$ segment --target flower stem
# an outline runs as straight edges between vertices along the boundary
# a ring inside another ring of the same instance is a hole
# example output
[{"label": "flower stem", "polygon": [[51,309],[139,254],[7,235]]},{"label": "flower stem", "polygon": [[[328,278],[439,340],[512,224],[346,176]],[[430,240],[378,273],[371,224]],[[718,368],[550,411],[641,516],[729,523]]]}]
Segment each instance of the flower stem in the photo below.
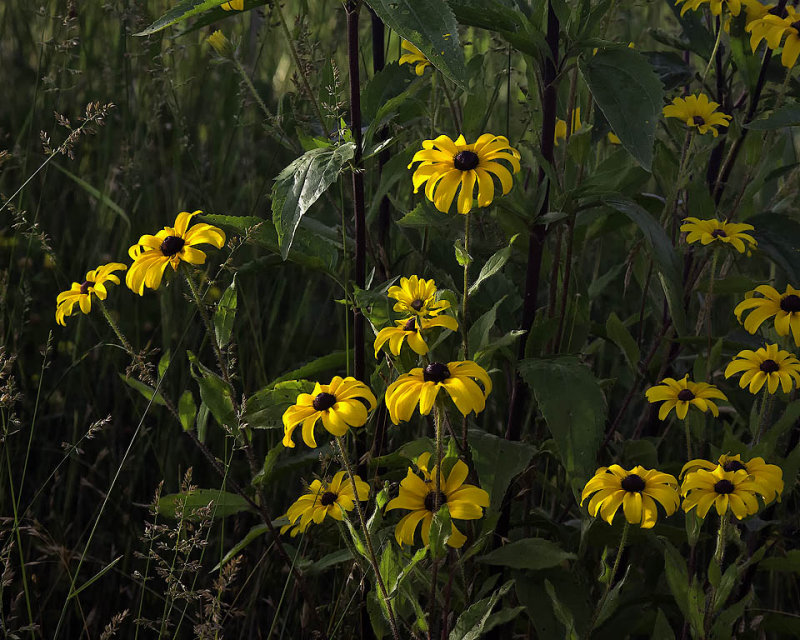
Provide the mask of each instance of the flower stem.
[{"label": "flower stem", "polygon": [[714,62],[721,40],[721,34],[723,30],[721,25],[721,21],[719,17],[716,18],[716,29],[717,31],[715,43],[704,72],[700,84],[703,85]]},{"label": "flower stem", "polygon": [[438,403],[435,403],[434,408],[435,440],[436,438],[436,466],[437,472],[434,480],[436,493],[434,503],[434,513],[436,513],[441,506],[439,503],[440,495],[440,487],[441,467],[443,455],[443,424],[442,416],[443,410]]},{"label": "flower stem", "polygon": [[684,424],[687,453],[687,459],[689,460],[693,459],[691,440],[691,434],[690,427],[688,419],[683,419]]},{"label": "flower stem", "polygon": [[591,624],[587,627],[586,638],[589,638],[611,590],[614,579],[618,572],[623,552],[627,542],[630,527],[630,523],[626,520],[613,566],[603,594],[593,614]]},{"label": "flower stem", "polygon": [[718,532],[714,557],[714,560],[721,569],[724,558],[726,534],[727,534],[728,520],[728,514],[726,513],[720,517],[720,526]]},{"label": "flower stem", "polygon": [[771,413],[771,409],[773,397],[769,392],[767,383],[765,383],[759,415],[756,436],[755,434],[754,444],[758,444],[766,429],[768,419]]},{"label": "flower stem", "polygon": [[470,227],[470,211],[465,216],[465,232],[464,241],[465,261],[463,269],[463,289],[461,315],[464,357],[465,360],[469,358],[469,347],[468,332],[467,313],[469,290],[469,266],[470,262],[469,255]]},{"label": "flower stem", "polygon": [[714,249],[712,253],[712,261],[709,276],[709,286],[705,301],[704,315],[707,326],[707,343],[706,381],[711,382],[711,361],[712,339],[712,326],[711,313],[716,270],[718,259],[718,250]]}]

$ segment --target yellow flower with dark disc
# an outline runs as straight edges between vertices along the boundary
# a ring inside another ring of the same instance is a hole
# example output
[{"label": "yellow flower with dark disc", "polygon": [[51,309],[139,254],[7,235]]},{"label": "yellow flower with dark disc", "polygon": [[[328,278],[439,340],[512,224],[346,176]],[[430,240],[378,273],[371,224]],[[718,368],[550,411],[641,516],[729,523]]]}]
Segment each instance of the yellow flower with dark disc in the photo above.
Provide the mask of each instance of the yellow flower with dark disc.
[{"label": "yellow flower with dark disc", "polygon": [[401,45],[402,49],[406,52],[399,59],[399,65],[407,64],[415,66],[415,72],[417,76],[422,76],[426,67],[432,67],[432,65],[419,49],[407,40],[402,40]]},{"label": "yellow flower with dark disc", "polygon": [[674,407],[678,419],[685,419],[690,406],[694,406],[702,412],[710,411],[716,418],[719,414],[718,408],[712,399],[727,400],[726,396],[713,385],[707,383],[689,381],[688,374],[679,380],[671,378],[666,378],[659,384],[648,389],[645,394],[650,403],[663,402],[659,410],[659,419],[663,421]]},{"label": "yellow flower with dark disc", "polygon": [[754,491],[763,497],[766,504],[776,500],[780,501],[780,497],[784,489],[783,474],[782,469],[776,465],[768,464],[760,457],[755,457],[747,461],[742,461],[740,455],[732,455],[724,454],[719,457],[718,464],[701,459],[692,460],[684,465],[681,472],[681,476],[702,469],[712,471],[719,466],[726,472],[732,472],[744,470],[754,482]]},{"label": "yellow flower with dark disc", "polygon": [[740,388],[744,388],[749,385],[749,391],[754,394],[758,393],[766,383],[769,394],[775,393],[780,385],[785,393],[789,393],[793,387],[800,384],[800,362],[794,355],[787,351],[779,349],[777,344],[772,344],[755,350],[744,350],[739,352],[726,368],[725,373],[726,378],[742,373],[739,383]]},{"label": "yellow flower with dark disc", "polygon": [[361,427],[366,423],[369,411],[375,410],[377,401],[370,389],[363,383],[352,377],[342,378],[336,375],[328,386],[316,383],[312,394],[302,393],[297,397],[296,404],[289,407],[284,413],[282,418],[285,434],[283,440],[284,447],[295,448],[292,438],[294,430],[302,424],[302,438],[306,445],[313,448],[317,446],[314,436],[314,427],[320,419],[325,429],[335,436],[343,436],[350,427]]},{"label": "yellow flower with dark disc", "polygon": [[[800,291],[788,285],[782,294],[769,285],[760,285],[733,309],[738,321],[742,323],[742,314],[746,311],[750,311],[743,323],[745,329],[753,335],[767,319],[774,317],[774,324],[776,332],[781,336],[787,336],[791,332],[796,346],[800,346]],[[762,294],[756,297],[755,293]]]},{"label": "yellow flower with dark disc", "polygon": [[108,263],[86,273],[83,283],[73,282],[69,290],[59,293],[56,300],[57,306],[55,317],[58,324],[66,326],[65,317],[72,315],[76,304],[78,305],[82,313],[86,314],[90,313],[92,296],[96,296],[101,301],[106,299],[107,295],[106,283],[120,284],[119,277],[114,272],[127,269],[126,265],[119,263]]},{"label": "yellow flower with dark disc", "polygon": [[[423,544],[428,546],[430,529],[434,514],[438,512],[442,505],[446,505],[451,519],[464,520],[480,519],[483,515],[483,509],[489,506],[490,501],[488,493],[476,486],[464,483],[469,473],[467,465],[460,460],[455,463],[447,476],[439,473],[438,467],[434,466],[432,470],[428,471],[430,453],[421,454],[416,464],[424,474],[424,479],[419,477],[412,468],[408,469],[407,476],[401,481],[399,495],[387,504],[386,510],[405,509],[412,511],[400,520],[395,528],[395,537],[399,545],[407,544],[413,545],[417,526],[422,523],[421,532]],[[466,537],[451,520],[452,530],[446,544],[453,548],[461,548],[466,541]],[[439,475],[440,490],[437,496],[435,478]]]},{"label": "yellow flower with dark disc", "polygon": [[620,506],[628,523],[638,525],[645,529],[651,528],[656,524],[658,517],[657,503],[661,504],[667,516],[671,515],[677,510],[679,503],[678,484],[674,476],[655,470],[648,470],[638,465],[628,471],[619,465],[615,464],[608,467],[599,467],[595,474],[586,484],[581,495],[581,507],[589,496],[588,512],[593,517],[601,517],[610,525]]},{"label": "yellow flower with dark disc", "polygon": [[783,47],[781,57],[781,64],[787,68],[793,68],[800,54],[800,13],[790,5],[785,5],[786,16],[782,17],[769,13],[747,24],[746,29],[751,35],[750,46],[754,53],[762,40],[766,40],[767,46],[770,50],[775,50],[781,47],[781,43],[783,39]]},{"label": "yellow flower with dark disc", "polygon": [[134,261],[126,277],[126,285],[139,295],[143,295],[145,287],[156,290],[160,285],[164,272],[169,264],[176,271],[181,261],[191,264],[205,264],[206,253],[194,247],[198,245],[209,244],[218,248],[224,246],[226,238],[223,230],[208,224],[200,223],[189,226],[191,219],[202,211],[198,210],[192,213],[184,212],[179,213],[173,227],[166,227],[154,235],[142,235],[136,244],[130,247],[129,254]]},{"label": "yellow flower with dark disc", "polygon": [[[491,379],[484,369],[472,361],[457,361],[446,364],[437,362],[431,363],[424,368],[416,368],[402,375],[387,388],[385,398],[387,408],[394,424],[410,419],[418,403],[421,415],[428,415],[433,408],[439,389],[444,388],[450,396],[460,412],[465,416],[474,410],[476,414],[484,410],[485,400],[492,388]],[[483,389],[476,381],[482,383]]]},{"label": "yellow flower with dark disc", "polygon": [[712,133],[715,138],[719,135],[716,127],[722,126],[727,127],[732,117],[717,111],[718,103],[710,101],[705,94],[690,95],[685,98],[676,97],[671,104],[664,107],[663,116],[678,118],[685,122],[687,126],[697,128],[700,134]]},{"label": "yellow flower with dark disc", "polygon": [[[557,118],[554,133],[554,142],[555,146],[559,146],[559,140],[565,140],[567,136],[567,124],[565,120]],[[571,135],[580,130],[582,126],[580,118],[580,107],[576,107],[573,111],[572,116],[572,127],[570,133]]]},{"label": "yellow flower with dark disc", "polygon": [[395,312],[414,315],[421,317],[436,316],[450,307],[450,302],[446,300],[437,300],[437,290],[434,279],[426,280],[414,275],[407,278],[401,277],[399,286],[395,285],[390,287],[387,293],[388,297],[397,301],[393,308]]},{"label": "yellow flower with dark disc", "polygon": [[[310,524],[320,524],[328,516],[340,522],[343,518],[343,512],[354,510],[355,500],[352,484],[344,471],[339,471],[333,477],[330,483],[324,484],[319,480],[314,480],[309,486],[307,492],[291,505],[285,515],[291,523],[281,528],[281,534],[291,529],[290,535],[293,537],[307,529]],[[358,501],[367,501],[369,494],[369,485],[356,475],[354,478],[358,494]]]},{"label": "yellow flower with dark disc", "polygon": [[390,352],[397,357],[400,353],[402,344],[405,340],[413,351],[420,355],[428,353],[428,346],[423,337],[422,333],[436,327],[442,327],[454,331],[459,327],[455,318],[445,315],[441,315],[430,319],[413,316],[409,318],[395,321],[396,327],[386,327],[380,330],[374,342],[375,357],[377,358],[382,346],[388,342]]},{"label": "yellow flower with dark disc", "polygon": [[755,230],[752,225],[744,223],[732,223],[715,219],[704,220],[693,217],[688,217],[683,220],[680,230],[687,233],[686,242],[690,244],[700,241],[703,245],[719,242],[730,245],[740,253],[749,252],[757,246],[757,242],[753,236],[745,232]]},{"label": "yellow flower with dark disc", "polygon": [[686,474],[681,485],[681,495],[684,497],[682,507],[686,513],[695,508],[697,517],[705,518],[712,505],[721,517],[730,512],[738,519],[754,514],[760,509],[756,495],[759,489],[755,481],[745,470],[727,471],[718,465],[711,471],[700,469]]},{"label": "yellow flower with dark disc", "polygon": [[432,140],[424,140],[422,149],[415,154],[408,168],[419,162],[412,177],[415,194],[424,183],[427,200],[431,200],[439,211],[447,212],[458,192],[457,211],[466,215],[473,207],[477,187],[477,207],[486,207],[493,201],[495,192],[494,177],[499,181],[504,196],[513,186],[512,172],[517,173],[520,169],[520,153],[510,146],[507,138],[486,133],[480,136],[475,143],[469,145],[461,134],[456,141],[443,134]]},{"label": "yellow flower with dark disc", "polygon": [[720,16],[724,6],[732,16],[738,16],[741,10],[743,4],[741,0],[676,0],[675,4],[678,5],[684,2],[680,15],[682,16],[689,10],[695,11],[701,8],[703,4],[708,3],[712,15],[716,16]]}]

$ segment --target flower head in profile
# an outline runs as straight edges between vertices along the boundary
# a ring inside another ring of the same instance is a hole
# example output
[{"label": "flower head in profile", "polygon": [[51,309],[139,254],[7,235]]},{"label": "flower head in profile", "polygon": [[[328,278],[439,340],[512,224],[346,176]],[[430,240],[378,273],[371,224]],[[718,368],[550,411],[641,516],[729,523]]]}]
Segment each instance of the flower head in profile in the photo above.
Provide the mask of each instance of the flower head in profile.
[{"label": "flower head in profile", "polygon": [[702,5],[708,3],[712,15],[716,16],[720,16],[724,6],[733,17],[739,15],[743,4],[742,0],[676,0],[675,4],[678,5],[684,3],[680,15],[682,16],[689,10],[697,11]]},{"label": "flower head in profile", "polygon": [[645,529],[651,528],[656,524],[658,516],[657,502],[661,504],[667,516],[671,515],[677,510],[679,499],[677,480],[671,475],[637,466],[627,471],[619,465],[614,464],[609,467],[600,467],[584,487],[581,496],[581,506],[591,496],[588,507],[589,514],[593,517],[601,517],[610,525],[614,517],[621,506],[628,523],[638,525]]},{"label": "flower head in profile", "polygon": [[426,280],[413,275],[407,278],[401,277],[399,286],[395,285],[389,288],[387,293],[388,297],[397,301],[393,308],[395,312],[414,315],[421,317],[435,317],[451,306],[448,300],[436,300],[437,290],[434,279]]},{"label": "flower head in profile", "polygon": [[694,406],[702,412],[710,411],[716,418],[719,414],[718,408],[712,399],[727,400],[726,396],[713,385],[707,383],[689,381],[688,374],[679,380],[667,377],[659,384],[648,389],[645,394],[650,403],[663,402],[659,410],[659,419],[664,420],[671,411],[675,409],[677,417],[682,420],[686,418],[690,406]]},{"label": "flower head in profile", "polygon": [[[559,146],[559,140],[565,140],[567,136],[567,124],[565,120],[557,119],[556,121],[554,135],[554,142],[555,146]],[[572,126],[569,134],[573,134],[581,129],[582,125],[580,117],[580,107],[576,107],[572,113]]]},{"label": "flower head in profile", "polygon": [[494,176],[500,183],[503,195],[507,194],[513,186],[512,170],[516,174],[520,169],[520,153],[510,146],[507,138],[486,133],[480,136],[474,144],[468,144],[462,134],[455,142],[445,135],[440,135],[436,139],[423,141],[423,148],[414,155],[408,168],[419,162],[412,177],[415,194],[424,183],[426,196],[441,212],[448,212],[458,192],[457,209],[460,214],[468,214],[473,207],[477,187],[477,207],[486,207],[493,201],[495,192]]},{"label": "flower head in profile", "polygon": [[746,470],[726,471],[722,466],[718,465],[711,472],[700,468],[686,474],[681,485],[681,494],[684,498],[682,508],[686,512],[696,508],[696,515],[704,519],[713,504],[719,516],[723,516],[730,512],[738,519],[754,514],[760,509],[756,495],[759,490],[758,485]]},{"label": "flower head in profile", "polygon": [[[314,480],[309,486],[307,492],[291,505],[285,515],[291,523],[280,528],[282,534],[291,528],[290,535],[293,537],[305,531],[311,523],[320,524],[328,516],[340,522],[343,518],[343,512],[354,510],[355,500],[352,484],[344,471],[338,471],[329,483],[325,484],[318,480]],[[354,476],[359,501],[367,501],[369,494],[369,485],[358,476]]]},{"label": "flower head in profile", "polygon": [[781,57],[781,64],[787,68],[793,68],[800,54],[800,13],[790,5],[786,5],[784,9],[785,13],[783,17],[766,12],[764,16],[747,24],[746,29],[751,35],[750,44],[754,53],[761,41],[765,40],[769,49],[774,50],[780,48],[783,39],[783,47]]},{"label": "flower head in profile", "polygon": [[204,264],[207,255],[195,247],[206,243],[221,249],[225,244],[226,236],[222,230],[209,224],[200,223],[189,226],[191,219],[202,211],[198,210],[192,213],[184,212],[179,213],[173,227],[166,227],[154,235],[142,235],[134,246],[129,247],[129,255],[134,261],[125,277],[128,288],[142,296],[146,287],[156,290],[160,285],[164,272],[169,264],[176,271],[181,261],[191,264]]},{"label": "flower head in profile", "polygon": [[666,117],[680,118],[690,127],[696,127],[701,135],[711,132],[715,138],[719,135],[716,127],[720,126],[727,127],[731,119],[729,115],[716,111],[718,103],[710,101],[706,95],[702,93],[698,95],[690,95],[685,98],[678,97],[674,98],[671,104],[664,107],[662,114]]},{"label": "flower head in profile", "polygon": [[221,30],[215,30],[212,34],[207,37],[207,41],[218,54],[226,58],[232,58],[234,51],[233,45]]},{"label": "flower head in profile", "polygon": [[312,394],[302,393],[298,395],[296,402],[285,411],[282,417],[285,432],[283,443],[285,447],[294,448],[295,444],[292,439],[293,431],[302,424],[302,438],[306,445],[313,448],[317,446],[314,436],[314,428],[318,420],[322,420],[324,428],[336,437],[344,435],[350,427],[360,427],[366,423],[369,411],[375,410],[377,399],[366,385],[352,377],[342,378],[336,375],[328,386],[316,383]]},{"label": "flower head in profile", "polygon": [[749,252],[757,246],[757,242],[753,236],[745,232],[755,230],[752,225],[744,223],[731,223],[726,220],[710,219],[705,220],[692,217],[683,218],[680,230],[687,233],[686,242],[690,244],[700,241],[704,246],[713,243],[723,243],[731,246],[740,253]]},{"label": "flower head in profile", "polygon": [[769,344],[757,350],[741,350],[725,369],[725,378],[742,373],[739,383],[740,388],[744,388],[749,385],[749,391],[753,394],[757,394],[766,383],[769,394],[774,394],[780,385],[785,393],[789,393],[794,386],[800,385],[800,362],[794,355],[787,351],[779,349],[777,344]]},{"label": "flower head in profile", "polygon": [[113,272],[127,269],[126,265],[119,263],[108,263],[86,273],[85,280],[81,283],[73,282],[69,290],[59,293],[56,300],[57,306],[55,314],[55,318],[58,324],[66,326],[65,317],[72,315],[77,303],[82,313],[87,314],[91,311],[92,295],[96,296],[101,301],[106,299],[107,295],[106,283],[120,284],[119,277]]},{"label": "flower head in profile", "polygon": [[413,351],[421,356],[428,352],[428,346],[423,336],[424,332],[436,327],[442,327],[454,331],[459,327],[455,318],[445,315],[441,315],[430,319],[413,316],[409,318],[395,321],[396,327],[386,327],[380,330],[374,342],[375,357],[377,358],[382,346],[388,342],[390,352],[395,356],[399,355],[403,342],[406,341]]},{"label": "flower head in profile", "polygon": [[[485,400],[492,388],[491,379],[484,369],[472,361],[457,361],[446,364],[433,361],[424,368],[416,368],[402,375],[387,388],[385,395],[385,402],[391,418],[394,424],[409,420],[418,404],[421,415],[428,415],[433,408],[438,393],[441,388],[445,389],[462,415],[466,416],[473,411],[477,414],[485,408]],[[476,380],[480,381],[483,387],[479,386]]]},{"label": "flower head in profile", "polygon": [[415,72],[417,76],[422,76],[426,67],[432,67],[432,65],[419,49],[407,40],[402,40],[401,44],[401,48],[406,52],[400,57],[399,62],[400,65],[406,64],[415,65]]},{"label": "flower head in profile", "polygon": [[[742,323],[742,314],[747,311],[749,312],[743,323],[746,330],[753,335],[764,321],[774,316],[774,324],[776,332],[781,336],[787,336],[791,332],[796,346],[800,346],[800,291],[788,285],[782,294],[769,285],[760,285],[733,309],[738,321]],[[762,294],[756,297],[755,293]]]},{"label": "flower head in profile", "polygon": [[238,11],[242,11],[244,8],[244,0],[231,0],[228,2],[226,2],[220,5],[223,10],[228,11],[234,10]]},{"label": "flower head in profile", "polygon": [[724,454],[719,457],[718,464],[701,459],[691,460],[682,467],[681,476],[702,469],[713,472],[719,465],[725,472],[735,472],[743,469],[754,482],[754,491],[763,497],[766,504],[776,500],[780,501],[780,497],[784,489],[783,474],[782,469],[776,465],[768,464],[760,457],[753,458],[748,461],[742,461],[740,455],[732,455]]},{"label": "flower head in profile", "polygon": [[[421,532],[423,545],[428,545],[431,524],[434,516],[443,505],[447,506],[451,519],[468,520],[480,519],[483,515],[483,509],[489,506],[490,501],[488,493],[476,486],[464,483],[469,473],[467,465],[459,459],[445,477],[435,465],[429,472],[430,453],[423,453],[417,461],[417,465],[423,473],[424,478],[420,478],[410,467],[407,476],[401,481],[399,495],[387,504],[386,510],[405,509],[412,511],[398,522],[395,529],[395,537],[399,545],[407,544],[413,545],[417,526],[422,522]],[[467,537],[456,528],[455,523],[451,523],[452,527],[447,543],[452,548],[462,547]],[[440,490],[437,496],[435,477],[439,475]]]}]

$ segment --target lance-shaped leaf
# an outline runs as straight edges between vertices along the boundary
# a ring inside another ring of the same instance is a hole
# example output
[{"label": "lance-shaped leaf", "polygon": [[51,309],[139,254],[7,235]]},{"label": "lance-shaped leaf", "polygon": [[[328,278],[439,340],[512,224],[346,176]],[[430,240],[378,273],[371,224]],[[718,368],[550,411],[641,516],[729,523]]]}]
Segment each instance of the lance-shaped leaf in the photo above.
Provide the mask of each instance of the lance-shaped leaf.
[{"label": "lance-shaped leaf", "polygon": [[190,17],[218,7],[228,0],[183,0],[142,31],[135,34],[137,36],[145,36],[150,35],[172,25],[183,21]]}]

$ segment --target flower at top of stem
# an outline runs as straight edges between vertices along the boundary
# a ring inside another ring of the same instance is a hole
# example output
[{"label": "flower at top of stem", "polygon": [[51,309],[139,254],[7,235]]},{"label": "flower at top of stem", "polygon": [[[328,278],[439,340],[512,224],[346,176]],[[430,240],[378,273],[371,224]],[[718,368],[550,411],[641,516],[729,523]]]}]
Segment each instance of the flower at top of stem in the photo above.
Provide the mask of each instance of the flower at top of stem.
[{"label": "flower at top of stem", "polygon": [[[343,518],[343,511],[350,511],[354,509],[355,499],[352,484],[344,471],[340,471],[335,474],[330,482],[326,484],[316,479],[309,485],[307,492],[298,498],[289,508],[285,515],[291,523],[281,527],[281,535],[291,528],[290,536],[294,537],[299,533],[304,532],[311,523],[320,524],[328,516],[340,522]],[[369,485],[356,475],[354,479],[358,494],[358,501],[367,501],[369,494]]]},{"label": "flower at top of stem", "polygon": [[127,269],[127,266],[121,263],[108,263],[86,273],[85,280],[81,283],[73,282],[69,290],[59,293],[56,300],[57,306],[55,314],[55,318],[58,324],[66,326],[65,317],[73,314],[74,307],[77,302],[82,313],[87,314],[91,311],[92,294],[102,301],[106,299],[107,295],[106,283],[120,284],[119,277],[113,272]]},{"label": "flower at top of stem", "polygon": [[707,383],[690,381],[687,374],[681,379],[665,378],[659,384],[649,388],[645,393],[649,403],[663,402],[659,410],[659,419],[664,420],[672,409],[675,409],[677,417],[683,421],[686,417],[691,404],[703,412],[710,411],[716,418],[719,414],[718,408],[711,398],[727,400],[726,396],[713,385]]},{"label": "flower at top of stem", "polygon": [[431,200],[439,211],[448,212],[458,191],[457,209],[460,214],[467,214],[472,210],[477,187],[477,207],[486,207],[493,201],[495,192],[493,176],[498,179],[504,196],[510,191],[513,185],[512,173],[520,172],[520,153],[510,146],[507,138],[487,133],[480,136],[475,143],[468,144],[462,134],[454,141],[446,135],[441,135],[434,139],[423,141],[423,148],[414,155],[408,168],[419,162],[412,177],[415,194],[424,183],[427,200]]},{"label": "flower at top of stem", "polygon": [[[781,336],[787,336],[791,332],[796,346],[800,346],[800,291],[787,284],[785,292],[781,294],[774,288],[768,285],[760,285],[746,295],[746,299],[739,303],[734,309],[734,313],[741,324],[744,311],[750,311],[743,322],[745,330],[752,334],[756,332],[763,322],[774,316],[774,324],[776,332]],[[756,292],[762,295],[756,298]]]},{"label": "flower at top of stem", "polygon": [[234,50],[232,43],[230,41],[221,30],[215,30],[206,40],[218,54],[226,58],[233,58]]},{"label": "flower at top of stem", "polygon": [[756,350],[741,350],[728,365],[725,371],[725,377],[728,378],[738,373],[743,373],[739,381],[739,386],[743,388],[749,385],[749,391],[753,394],[757,394],[766,383],[768,393],[773,394],[777,391],[779,383],[785,393],[789,393],[794,386],[800,385],[800,362],[796,356],[787,351],[779,349],[777,344],[768,344]]},{"label": "flower at top of stem", "polygon": [[402,55],[399,60],[399,65],[407,64],[411,65],[415,65],[415,72],[417,76],[422,76],[426,67],[432,67],[432,65],[420,50],[410,42],[404,39],[401,43],[401,48],[407,52]]},{"label": "flower at top of stem", "polygon": [[595,474],[586,484],[581,495],[581,505],[592,495],[587,510],[592,517],[602,517],[610,526],[615,515],[621,506],[628,523],[638,525],[646,529],[651,528],[657,523],[658,511],[656,502],[661,504],[667,516],[671,515],[676,511],[679,504],[678,483],[674,476],[654,470],[649,470],[637,465],[629,471],[615,464],[608,467],[599,467]]},{"label": "flower at top of stem", "polygon": [[699,219],[695,217],[684,218],[680,230],[687,233],[686,242],[690,244],[700,241],[704,246],[715,242],[719,242],[730,245],[740,253],[748,253],[757,246],[757,242],[753,236],[744,232],[755,230],[752,225],[744,223],[732,223],[715,219]]},{"label": "flower at top of stem", "polygon": [[375,357],[377,358],[382,346],[388,342],[390,351],[393,355],[398,356],[404,340],[406,340],[411,349],[419,355],[425,355],[428,351],[428,347],[422,335],[423,332],[435,327],[443,327],[453,331],[457,330],[458,322],[451,316],[442,315],[428,319],[417,316],[395,321],[396,327],[385,327],[378,333],[374,343]]},{"label": "flower at top of stem", "polygon": [[206,254],[193,247],[203,244],[210,244],[218,248],[224,247],[226,236],[222,230],[209,224],[200,223],[189,226],[191,219],[202,211],[198,210],[192,213],[182,212],[178,214],[173,227],[165,227],[154,235],[142,235],[136,243],[129,248],[129,255],[134,261],[126,277],[127,287],[142,296],[146,287],[155,290],[160,286],[165,269],[170,264],[175,272],[182,261],[191,264],[205,264]]},{"label": "flower at top of stem", "polygon": [[712,133],[715,138],[719,135],[716,127],[721,126],[728,127],[731,116],[717,111],[718,103],[710,101],[704,93],[697,95],[690,95],[685,98],[677,97],[673,99],[672,103],[664,107],[663,112],[664,117],[672,117],[681,119],[690,127],[696,127],[700,134]]},{"label": "flower at top of stem", "polygon": [[719,516],[724,516],[730,511],[738,519],[754,514],[760,509],[756,495],[760,488],[751,475],[745,470],[726,471],[722,466],[718,465],[711,471],[697,469],[686,474],[681,485],[681,494],[684,498],[682,506],[685,513],[696,507],[696,515],[704,519],[713,504]]},{"label": "flower at top of stem", "polygon": [[764,459],[760,457],[753,458],[748,461],[742,461],[740,455],[722,454],[716,463],[700,459],[691,460],[684,465],[681,472],[681,476],[702,469],[713,472],[719,465],[725,472],[732,472],[744,470],[754,482],[754,491],[763,497],[765,503],[769,503],[776,499],[779,501],[784,488],[782,469],[776,465],[765,463]]},{"label": "flower at top of stem", "polygon": [[370,389],[363,383],[352,377],[342,378],[336,375],[328,386],[316,383],[312,394],[304,393],[299,394],[294,405],[290,406],[283,414],[282,419],[285,434],[283,440],[284,447],[294,448],[295,444],[292,439],[293,431],[302,424],[302,438],[306,445],[313,448],[317,446],[314,436],[314,428],[318,420],[322,420],[324,428],[334,436],[342,436],[352,427],[360,427],[366,423],[368,412],[375,409],[377,401]]},{"label": "flower at top of stem", "polygon": [[220,5],[223,10],[228,11],[234,10],[238,11],[242,11],[244,8],[244,0],[231,0],[228,2],[226,2]]},{"label": "flower at top of stem", "polygon": [[419,317],[437,316],[451,306],[448,300],[436,300],[437,291],[434,279],[426,280],[413,275],[408,278],[401,277],[399,286],[395,285],[390,287],[387,293],[388,297],[396,300],[393,310],[400,313],[415,315]]},{"label": "flower at top of stem", "polygon": [[[407,475],[401,482],[398,497],[391,500],[386,507],[386,511],[394,509],[406,509],[412,511],[400,520],[395,528],[395,537],[399,545],[407,544],[413,545],[417,526],[422,522],[421,532],[423,544],[428,546],[431,523],[434,515],[443,505],[447,506],[451,518],[462,520],[480,519],[483,515],[483,508],[489,507],[490,501],[488,493],[475,485],[464,484],[469,472],[467,465],[461,459],[456,462],[445,478],[436,465],[428,472],[430,453],[423,453],[417,461],[417,465],[423,473],[424,478],[420,478],[412,469],[408,467]],[[452,548],[462,547],[467,537],[456,528],[455,524],[451,520],[452,528],[447,543]],[[437,495],[435,478],[439,475],[439,492]]]},{"label": "flower at top of stem", "polygon": [[786,4],[785,9],[786,15],[782,17],[768,12],[760,18],[748,23],[745,30],[751,34],[750,44],[754,53],[762,40],[766,40],[767,47],[772,50],[779,48],[785,35],[781,57],[781,64],[787,68],[793,68],[800,54],[800,15],[794,7]]},{"label": "flower at top of stem", "polygon": [[[390,384],[385,393],[385,402],[394,425],[410,419],[417,404],[422,415],[428,415],[433,408],[440,387],[446,390],[462,415],[467,416],[472,410],[477,414],[485,408],[485,400],[492,388],[491,379],[484,369],[472,361],[455,361],[448,364],[433,362],[422,368],[414,368]],[[482,389],[475,380],[481,381]]]},{"label": "flower at top of stem", "polygon": [[743,4],[742,0],[676,0],[675,4],[678,5],[685,2],[680,15],[682,16],[689,10],[695,11],[701,8],[702,4],[709,3],[711,13],[715,16],[720,16],[724,7],[726,7],[732,16],[738,16],[741,10]]},{"label": "flower at top of stem", "polygon": [[[565,120],[561,119],[556,120],[554,135],[554,142],[555,146],[559,146],[559,140],[565,140],[567,136],[567,124]],[[575,107],[572,113],[572,127],[570,133],[572,135],[581,129],[582,125],[580,117],[580,107]]]}]

